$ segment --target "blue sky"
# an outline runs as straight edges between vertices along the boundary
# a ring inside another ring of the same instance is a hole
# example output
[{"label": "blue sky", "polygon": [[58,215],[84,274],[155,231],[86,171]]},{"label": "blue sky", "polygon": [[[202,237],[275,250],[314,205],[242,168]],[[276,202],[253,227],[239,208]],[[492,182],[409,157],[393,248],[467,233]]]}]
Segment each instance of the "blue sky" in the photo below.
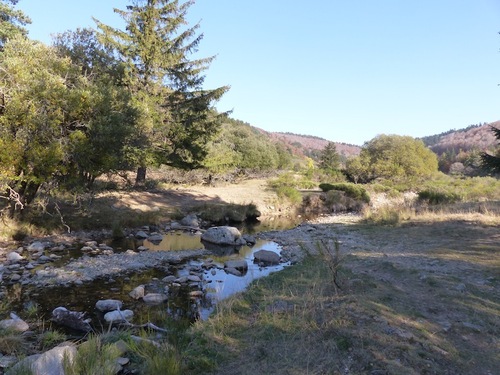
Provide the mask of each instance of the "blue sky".
[{"label": "blue sky", "polygon": [[[312,0],[308,1],[282,0],[197,0],[188,13],[191,24],[201,23],[200,30],[204,35],[197,57],[218,55],[207,72],[206,83],[207,89],[229,84],[232,88],[216,106],[220,111],[233,110],[232,116],[268,131],[288,132],[318,136],[329,140],[361,145],[379,134],[397,134],[418,137],[435,134],[473,124],[500,120],[500,0]],[[50,43],[50,34],[80,27],[95,27],[92,16],[108,24],[122,26],[120,18],[112,12],[114,7],[124,9],[129,0],[20,0],[17,6],[32,18],[33,24],[29,28],[31,38]]]}]

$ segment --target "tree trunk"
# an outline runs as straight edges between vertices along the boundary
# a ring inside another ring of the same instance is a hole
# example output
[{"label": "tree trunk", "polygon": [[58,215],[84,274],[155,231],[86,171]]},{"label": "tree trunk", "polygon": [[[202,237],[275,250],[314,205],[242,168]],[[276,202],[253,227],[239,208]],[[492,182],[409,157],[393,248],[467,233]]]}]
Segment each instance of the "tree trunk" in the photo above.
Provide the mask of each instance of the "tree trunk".
[{"label": "tree trunk", "polygon": [[136,180],[135,182],[136,186],[142,186],[145,184],[146,176],[146,167],[138,167],[136,176]]}]

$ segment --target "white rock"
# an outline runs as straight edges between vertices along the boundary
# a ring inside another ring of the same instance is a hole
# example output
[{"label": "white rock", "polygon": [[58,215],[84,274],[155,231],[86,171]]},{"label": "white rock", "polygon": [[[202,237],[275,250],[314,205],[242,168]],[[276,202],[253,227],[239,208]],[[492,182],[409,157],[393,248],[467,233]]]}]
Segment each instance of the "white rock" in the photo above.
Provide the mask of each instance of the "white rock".
[{"label": "white rock", "polygon": [[20,374],[24,369],[29,368],[33,374],[64,375],[63,362],[66,357],[71,364],[77,351],[76,347],[71,343],[64,343],[42,354],[38,354],[27,357],[17,364],[11,369],[12,373],[17,373],[18,369]]},{"label": "white rock", "polygon": [[0,321],[0,328],[7,329],[19,332],[24,332],[29,330],[29,325],[24,321],[12,313],[11,315],[11,319],[7,319]]},{"label": "white rock", "polygon": [[129,296],[136,300],[144,297],[145,293],[145,289],[143,285],[140,285],[132,290],[129,294]]},{"label": "white rock", "polygon": [[212,243],[216,244],[225,245],[236,245],[240,244],[241,234],[237,228],[233,227],[225,226],[219,227],[212,227],[207,230],[201,237],[202,240]]},{"label": "white rock", "polygon": [[30,252],[43,252],[46,246],[42,242],[36,241],[29,245],[27,249]]},{"label": "white rock", "polygon": [[16,252],[12,251],[14,252],[9,252],[6,257],[7,261],[13,262],[17,262],[22,260],[25,258],[21,256],[21,255]]},{"label": "white rock", "polygon": [[134,315],[133,311],[129,310],[122,310],[124,311],[114,310],[116,311],[111,311],[107,313],[104,315],[104,319],[109,323],[125,321],[132,319]]},{"label": "white rock", "polygon": [[96,307],[99,311],[106,312],[121,309],[123,304],[121,301],[112,299],[107,299],[105,300],[101,300],[97,301],[96,306]]}]

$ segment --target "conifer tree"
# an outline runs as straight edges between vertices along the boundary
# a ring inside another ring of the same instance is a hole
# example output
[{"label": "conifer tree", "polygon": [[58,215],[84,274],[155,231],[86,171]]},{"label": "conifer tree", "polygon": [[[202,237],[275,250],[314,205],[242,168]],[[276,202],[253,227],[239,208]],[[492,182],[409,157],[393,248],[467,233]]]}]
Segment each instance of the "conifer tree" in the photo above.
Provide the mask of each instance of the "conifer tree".
[{"label": "conifer tree", "polygon": [[229,87],[222,87],[211,90],[203,90],[204,72],[215,57],[190,60],[189,56],[196,51],[203,35],[197,33],[199,24],[183,29],[187,24],[186,13],[195,0],[190,0],[182,3],[177,0],[134,0],[124,10],[114,9],[126,22],[125,30],[114,28],[95,20],[100,31],[100,39],[106,45],[112,47],[125,64],[125,75],[124,82],[133,94],[135,103],[141,114],[140,126],[140,135],[137,139],[131,157],[138,167],[136,183],[145,181],[146,167],[154,163],[171,165],[184,168],[197,167],[206,154],[208,139],[216,133],[218,128],[218,116],[211,110],[211,105],[227,91]]},{"label": "conifer tree", "polygon": [[326,171],[334,171],[338,169],[340,164],[340,157],[337,151],[335,143],[330,142],[322,149],[320,157],[320,168]]},{"label": "conifer tree", "polygon": [[[487,153],[482,153],[481,156],[482,164],[484,169],[490,173],[495,174],[500,174],[500,151],[498,151],[497,156],[491,155]],[[497,139],[500,141],[500,129],[492,126],[491,129]]]},{"label": "conifer tree", "polygon": [[0,50],[3,49],[3,46],[6,41],[11,38],[18,34],[27,35],[27,30],[23,27],[31,23],[31,19],[21,11],[14,8],[14,7],[18,2],[18,0],[0,0]]}]

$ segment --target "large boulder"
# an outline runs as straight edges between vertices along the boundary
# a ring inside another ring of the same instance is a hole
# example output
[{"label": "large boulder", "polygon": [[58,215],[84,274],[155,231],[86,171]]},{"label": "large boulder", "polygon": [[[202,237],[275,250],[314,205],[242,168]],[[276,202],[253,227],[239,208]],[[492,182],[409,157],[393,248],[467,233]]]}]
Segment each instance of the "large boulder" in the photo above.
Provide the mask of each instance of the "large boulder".
[{"label": "large boulder", "polygon": [[63,375],[65,374],[63,367],[65,357],[71,364],[77,352],[76,346],[72,343],[65,342],[54,348],[42,354],[38,354],[27,357],[15,365],[12,369],[7,372],[7,374],[22,373],[26,373],[25,368],[32,371],[29,373],[38,374]]},{"label": "large boulder", "polygon": [[220,245],[224,245],[241,246],[246,245],[246,241],[242,239],[241,233],[237,228],[228,226],[221,226],[217,227],[213,227],[209,228],[206,232],[201,235],[201,240],[214,244]]},{"label": "large boulder", "polygon": [[276,253],[272,251],[266,250],[260,250],[254,253],[254,263],[260,264],[265,266],[272,265],[276,265],[280,263],[280,256]]}]

